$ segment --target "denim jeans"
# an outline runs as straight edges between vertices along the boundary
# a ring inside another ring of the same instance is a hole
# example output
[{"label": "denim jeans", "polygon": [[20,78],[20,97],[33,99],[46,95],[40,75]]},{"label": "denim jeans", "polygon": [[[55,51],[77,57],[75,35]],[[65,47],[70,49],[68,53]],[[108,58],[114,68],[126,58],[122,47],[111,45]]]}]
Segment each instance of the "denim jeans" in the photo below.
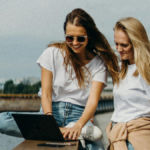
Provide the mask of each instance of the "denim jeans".
[{"label": "denim jeans", "polygon": [[[53,115],[56,120],[56,121],[60,127],[64,127],[65,126],[71,122],[77,122],[81,116],[84,110],[84,107],[66,102],[53,102],[52,107],[53,111]],[[23,114],[43,114],[42,106],[39,112],[28,112],[30,113],[22,112],[5,112],[0,114],[0,133],[6,134],[9,135],[18,137],[22,137],[21,133],[19,129],[12,116],[12,114],[16,113]],[[86,140],[85,139],[86,146],[86,150],[104,150],[104,148],[102,143],[100,140],[95,142],[90,141]],[[88,121],[86,125],[87,126],[92,126],[94,125],[90,122],[92,121]],[[80,144],[79,149],[79,150],[83,150],[82,146]]]},{"label": "denim jeans", "polygon": [[[127,146],[128,150],[134,150],[134,149],[132,145],[129,141],[126,141]],[[113,122],[112,127],[117,123],[115,123]]]}]

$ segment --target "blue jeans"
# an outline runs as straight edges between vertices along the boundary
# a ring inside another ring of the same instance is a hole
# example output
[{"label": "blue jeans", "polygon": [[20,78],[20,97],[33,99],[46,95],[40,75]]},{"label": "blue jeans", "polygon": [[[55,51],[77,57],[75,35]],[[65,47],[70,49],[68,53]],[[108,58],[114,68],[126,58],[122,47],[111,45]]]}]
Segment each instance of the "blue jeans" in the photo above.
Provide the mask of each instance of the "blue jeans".
[{"label": "blue jeans", "polygon": [[[129,141],[126,141],[127,146],[128,150],[134,150],[134,149],[132,145]],[[112,127],[117,123],[115,123],[113,122]]]},{"label": "blue jeans", "polygon": [[[84,110],[84,107],[66,102],[53,102],[52,107],[53,111],[53,115],[56,120],[56,121],[60,127],[64,127],[65,126],[71,122],[77,122],[81,116]],[[43,114],[43,113],[42,106],[39,112],[30,113],[32,112],[27,113],[25,112],[5,112],[0,114],[0,133],[1,133],[13,136],[22,137],[21,133],[19,129],[12,116],[13,113],[26,114]],[[86,150],[104,150],[104,147],[101,141],[92,142],[92,141],[85,140],[86,146]],[[90,120],[89,122],[87,122],[86,126],[93,126],[93,125]],[[82,146],[79,146],[79,149],[82,150],[83,150]]]}]

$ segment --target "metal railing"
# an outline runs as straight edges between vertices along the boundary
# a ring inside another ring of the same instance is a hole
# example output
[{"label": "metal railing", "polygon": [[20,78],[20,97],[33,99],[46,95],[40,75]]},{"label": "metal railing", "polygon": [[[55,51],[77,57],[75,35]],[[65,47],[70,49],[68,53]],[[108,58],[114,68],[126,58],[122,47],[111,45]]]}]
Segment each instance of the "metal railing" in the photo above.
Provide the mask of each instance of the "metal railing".
[{"label": "metal railing", "polygon": [[108,112],[109,111],[113,111],[114,109],[114,104],[113,99],[111,100],[100,100],[98,104],[98,106],[96,110],[96,114],[99,113]]}]

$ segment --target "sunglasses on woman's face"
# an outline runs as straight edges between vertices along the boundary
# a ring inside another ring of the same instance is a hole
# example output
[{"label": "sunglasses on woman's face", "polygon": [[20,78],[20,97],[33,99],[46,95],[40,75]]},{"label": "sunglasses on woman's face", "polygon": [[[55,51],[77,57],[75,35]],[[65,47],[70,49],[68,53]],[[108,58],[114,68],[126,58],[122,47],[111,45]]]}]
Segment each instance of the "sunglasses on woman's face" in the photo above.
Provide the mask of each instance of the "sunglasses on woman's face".
[{"label": "sunglasses on woman's face", "polygon": [[76,38],[79,43],[81,43],[85,42],[85,41],[87,37],[88,36],[77,36],[65,35],[65,38],[68,43],[72,43],[75,38]]}]

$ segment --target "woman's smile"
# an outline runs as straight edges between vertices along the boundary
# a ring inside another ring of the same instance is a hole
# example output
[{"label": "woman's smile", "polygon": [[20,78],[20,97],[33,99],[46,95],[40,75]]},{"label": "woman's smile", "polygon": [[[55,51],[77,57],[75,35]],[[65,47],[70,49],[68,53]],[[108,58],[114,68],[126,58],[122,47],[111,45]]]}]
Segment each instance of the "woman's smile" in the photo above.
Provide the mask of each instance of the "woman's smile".
[{"label": "woman's smile", "polygon": [[77,49],[82,45],[76,46],[73,45],[74,48]]}]

